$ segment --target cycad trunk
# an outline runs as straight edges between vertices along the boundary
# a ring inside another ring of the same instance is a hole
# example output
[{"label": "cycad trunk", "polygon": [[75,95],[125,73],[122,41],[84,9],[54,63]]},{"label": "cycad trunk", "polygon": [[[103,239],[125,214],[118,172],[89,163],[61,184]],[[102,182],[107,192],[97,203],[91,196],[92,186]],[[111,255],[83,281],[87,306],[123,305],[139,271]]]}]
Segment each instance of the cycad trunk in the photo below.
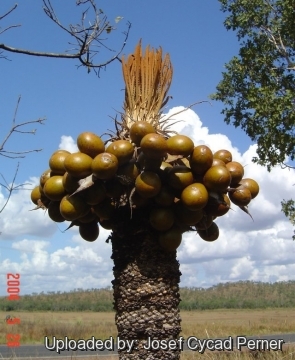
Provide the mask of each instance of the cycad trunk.
[{"label": "cycad trunk", "polygon": [[[135,213],[130,221],[130,212],[123,208],[117,218],[117,225],[112,234],[111,238],[113,251],[114,271],[113,287],[114,291],[114,306],[116,313],[116,323],[118,331],[118,337],[122,340],[135,340],[133,349],[129,354],[126,350],[118,350],[120,359],[180,359],[180,350],[177,342],[177,349],[145,349],[151,340],[163,340],[162,344],[166,345],[171,338],[177,340],[181,329],[180,323],[181,321],[178,306],[180,301],[179,292],[179,284],[180,278],[179,263],[176,258],[176,251],[168,252],[162,250],[157,241],[157,234],[151,231],[147,223],[145,211]],[[156,348],[158,343],[154,342]],[[124,217],[127,213],[128,218]]]}]

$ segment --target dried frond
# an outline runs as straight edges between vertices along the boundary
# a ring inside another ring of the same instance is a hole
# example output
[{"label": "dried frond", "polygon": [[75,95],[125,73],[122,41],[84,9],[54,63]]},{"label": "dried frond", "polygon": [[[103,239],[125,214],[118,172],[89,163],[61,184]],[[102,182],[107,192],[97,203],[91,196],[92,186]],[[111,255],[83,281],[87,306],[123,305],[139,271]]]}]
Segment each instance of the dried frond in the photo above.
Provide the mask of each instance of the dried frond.
[{"label": "dried frond", "polygon": [[167,104],[169,97],[167,93],[171,85],[173,70],[169,54],[162,55],[162,48],[154,50],[148,46],[142,55],[141,40],[136,47],[134,54],[129,55],[127,59],[122,56],[122,63],[123,75],[126,86],[125,91],[125,99],[124,108],[125,112],[123,120],[128,129],[136,121],[146,121],[150,123],[157,129],[160,127],[159,121],[161,117],[163,107]]}]

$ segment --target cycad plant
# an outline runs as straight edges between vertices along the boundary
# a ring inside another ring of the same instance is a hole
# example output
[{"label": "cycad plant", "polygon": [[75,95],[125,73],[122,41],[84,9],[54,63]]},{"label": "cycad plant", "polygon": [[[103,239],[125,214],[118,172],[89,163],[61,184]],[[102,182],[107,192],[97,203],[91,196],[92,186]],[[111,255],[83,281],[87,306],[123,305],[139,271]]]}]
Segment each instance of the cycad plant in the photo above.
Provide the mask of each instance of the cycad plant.
[{"label": "cycad plant", "polygon": [[77,143],[80,152],[71,154],[63,150],[56,151],[49,159],[50,168],[40,176],[40,185],[32,191],[31,198],[37,206],[48,210],[48,214],[53,221],[62,222],[66,220],[71,221],[70,226],[78,226],[80,234],[87,241],[95,241],[99,234],[99,226],[112,230],[108,241],[112,243],[114,305],[119,339],[133,344],[132,351],[128,347],[119,349],[119,359],[179,359],[183,342],[178,341],[181,329],[178,305],[180,301],[179,290],[180,272],[176,254],[184,232],[191,231],[201,236],[195,240],[216,241],[220,232],[214,220],[228,212],[233,203],[249,214],[247,207],[250,201],[258,194],[259,188],[256,181],[244,177],[244,168],[240,163],[233,161],[230,151],[221,149],[213,154],[207,145],[195,146],[191,138],[173,132],[173,120],[163,115],[163,110],[169,99],[168,92],[171,83],[173,71],[169,55],[163,56],[161,48],[156,50],[147,47],[143,55],[140,42],[133,53],[122,60],[123,75],[126,87],[125,92],[124,110],[120,115],[120,119],[114,119],[115,127],[105,142],[94,133],[85,132],[78,136]]}]

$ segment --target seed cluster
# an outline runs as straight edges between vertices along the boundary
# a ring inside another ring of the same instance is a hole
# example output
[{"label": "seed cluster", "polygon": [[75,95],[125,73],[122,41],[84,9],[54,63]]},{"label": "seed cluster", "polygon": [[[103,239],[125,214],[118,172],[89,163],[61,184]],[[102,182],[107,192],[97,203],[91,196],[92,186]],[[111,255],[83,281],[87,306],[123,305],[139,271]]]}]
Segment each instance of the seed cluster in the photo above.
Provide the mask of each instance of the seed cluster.
[{"label": "seed cluster", "polygon": [[165,250],[173,251],[180,245],[183,233],[194,229],[205,241],[213,241],[218,238],[219,230],[215,220],[227,213],[233,203],[249,214],[247,206],[258,194],[259,186],[254,179],[244,178],[244,167],[232,159],[232,154],[226,150],[219,150],[213,154],[209,147],[205,145],[194,146],[193,140],[183,135],[163,136],[150,123],[143,121],[137,121],[130,128],[129,139],[113,139],[107,147],[99,136],[89,132],[79,134],[77,141],[79,152],[73,153],[63,150],[54,151],[49,160],[49,168],[40,176],[40,184],[31,192],[31,198],[38,208],[48,209],[48,216],[55,222],[71,221],[71,226],[78,226],[81,237],[88,241],[95,241],[99,234],[99,225],[107,229],[115,229],[117,225],[116,213],[120,207],[128,205],[131,219],[134,213],[142,209],[147,209],[148,226],[158,234],[158,241]]}]

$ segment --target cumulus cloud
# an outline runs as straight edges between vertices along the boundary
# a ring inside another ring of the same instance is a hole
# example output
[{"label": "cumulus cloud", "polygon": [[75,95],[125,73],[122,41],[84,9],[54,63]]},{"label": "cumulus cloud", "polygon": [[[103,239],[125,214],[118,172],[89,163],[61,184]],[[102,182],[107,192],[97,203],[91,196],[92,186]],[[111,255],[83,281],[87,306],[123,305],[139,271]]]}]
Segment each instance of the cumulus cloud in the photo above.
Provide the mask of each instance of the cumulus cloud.
[{"label": "cumulus cloud", "polygon": [[[7,204],[0,217],[0,241],[12,240],[19,236],[28,234],[33,235],[40,235],[43,237],[49,237],[53,235],[56,230],[56,226],[47,216],[44,211],[34,210],[35,206],[31,201],[30,196],[31,189],[32,189],[39,184],[39,179],[32,177],[26,182],[30,185],[25,186],[27,189],[22,189],[17,191],[13,191],[11,196]],[[2,187],[0,187],[0,209],[4,204],[8,196],[8,192]]]},{"label": "cumulus cloud", "polygon": [[70,241],[70,245],[64,246],[65,242],[61,236],[60,248],[50,252],[50,241],[26,239],[14,242],[11,247],[21,253],[20,261],[15,261],[8,258],[2,261],[2,272],[5,274],[9,272],[21,274],[21,290],[22,294],[44,291],[69,291],[78,288],[98,288],[110,286],[113,276],[112,272],[111,249],[111,244],[104,243],[109,233],[107,230],[101,229],[100,238],[95,242],[89,243],[81,239],[76,228],[71,231],[70,238],[74,241]]},{"label": "cumulus cloud", "polygon": [[[234,205],[228,213],[216,221],[220,229],[219,239],[211,243],[204,241],[193,232],[186,233],[183,237],[183,241],[178,251],[178,256],[181,266],[181,286],[210,286],[221,282],[245,280],[264,281],[277,281],[295,279],[295,267],[293,257],[295,242],[292,241],[293,228],[281,211],[280,200],[291,198],[294,190],[295,174],[293,170],[276,167],[269,173],[264,167],[254,164],[251,160],[256,154],[256,145],[250,145],[243,154],[239,149],[233,146],[229,138],[222,134],[215,134],[205,127],[196,113],[191,109],[171,117],[176,123],[173,128],[180,133],[190,136],[196,145],[205,143],[214,152],[220,149],[227,149],[232,152],[234,160],[238,161],[245,166],[245,177],[253,178],[260,184],[260,194],[249,204],[249,210],[254,220]],[[110,232],[101,228],[99,239],[95,242],[89,243],[81,239],[75,227],[62,234],[59,228],[65,229],[68,224],[63,223],[57,227],[42,210],[30,211],[33,207],[28,194],[21,191],[13,194],[5,210],[0,217],[0,258],[2,265],[2,274],[9,272],[20,272],[23,277],[23,293],[58,290],[67,291],[76,288],[106,287],[111,285],[112,275],[111,245],[105,242]],[[78,150],[74,141],[70,136],[62,136],[59,147],[74,152]],[[4,189],[0,189],[0,207],[7,197]],[[170,110],[167,116],[183,110],[182,106]],[[38,178],[30,178],[29,182],[37,184]],[[11,250],[7,251],[8,244],[11,244]],[[19,254],[18,258],[11,253]]]},{"label": "cumulus cloud", "polygon": [[59,145],[59,149],[64,150],[66,150],[72,153],[76,152],[80,151],[79,150],[73,138],[70,136],[63,135],[61,138],[61,141]]}]

